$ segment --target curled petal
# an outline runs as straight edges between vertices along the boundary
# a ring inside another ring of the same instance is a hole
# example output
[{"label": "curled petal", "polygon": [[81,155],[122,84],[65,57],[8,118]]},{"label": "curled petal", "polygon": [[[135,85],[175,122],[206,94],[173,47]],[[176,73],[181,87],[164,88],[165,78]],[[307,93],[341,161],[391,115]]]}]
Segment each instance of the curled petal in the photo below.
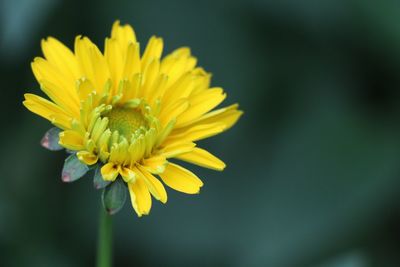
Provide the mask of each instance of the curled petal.
[{"label": "curled petal", "polygon": [[110,162],[106,164],[101,168],[101,173],[105,181],[115,181],[119,173],[118,166],[111,162]]},{"label": "curled petal", "polygon": [[59,134],[60,141],[59,139],[59,144],[68,149],[73,150],[80,150],[84,149],[84,147],[83,142],[84,142],[83,138],[78,132],[71,130],[67,130],[62,132]]},{"label": "curled petal", "polygon": [[126,183],[134,182],[134,179],[135,181],[137,175],[136,174],[134,171],[129,168],[122,166],[119,171],[123,179]]},{"label": "curled petal", "polygon": [[157,156],[154,156],[150,158],[146,159],[143,160],[143,164],[142,164],[145,169],[150,172],[156,174],[162,173],[165,169],[165,165],[166,166],[168,162],[167,162],[165,157],[161,155]]},{"label": "curled petal", "polygon": [[97,163],[98,159],[98,157],[94,154],[90,152],[86,151],[80,151],[76,153],[79,160],[87,165],[92,165]]}]

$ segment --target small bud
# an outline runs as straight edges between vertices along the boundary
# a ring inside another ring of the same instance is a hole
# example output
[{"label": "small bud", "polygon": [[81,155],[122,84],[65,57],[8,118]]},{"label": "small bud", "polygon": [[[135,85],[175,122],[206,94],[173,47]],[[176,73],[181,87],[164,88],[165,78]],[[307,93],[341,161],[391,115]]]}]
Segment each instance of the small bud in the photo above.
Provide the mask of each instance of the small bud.
[{"label": "small bud", "polygon": [[120,210],[121,210],[123,206],[125,203],[127,196],[127,189],[123,181],[119,178],[117,180],[105,188],[102,194],[102,200],[103,206],[108,214],[112,215],[116,213]]},{"label": "small bud", "polygon": [[41,140],[41,145],[45,148],[52,151],[58,151],[63,149],[63,147],[58,143],[59,141],[59,134],[61,131],[59,128],[55,127],[53,127],[47,131]]},{"label": "small bud", "polygon": [[65,160],[62,172],[62,181],[65,182],[72,182],[77,180],[82,177],[89,171],[89,167],[86,165],[80,162],[76,155],[77,154],[71,154]]}]

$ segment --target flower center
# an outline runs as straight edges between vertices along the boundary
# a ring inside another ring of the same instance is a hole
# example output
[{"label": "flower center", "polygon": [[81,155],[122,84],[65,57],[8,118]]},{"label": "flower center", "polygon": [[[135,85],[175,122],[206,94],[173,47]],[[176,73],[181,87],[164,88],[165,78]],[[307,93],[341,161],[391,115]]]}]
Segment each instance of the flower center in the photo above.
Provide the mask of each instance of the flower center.
[{"label": "flower center", "polygon": [[142,126],[148,129],[148,125],[147,121],[140,110],[136,109],[128,108],[114,108],[105,115],[109,120],[108,126],[112,132],[118,131],[120,135],[127,137],[125,138],[130,138],[133,133]]}]

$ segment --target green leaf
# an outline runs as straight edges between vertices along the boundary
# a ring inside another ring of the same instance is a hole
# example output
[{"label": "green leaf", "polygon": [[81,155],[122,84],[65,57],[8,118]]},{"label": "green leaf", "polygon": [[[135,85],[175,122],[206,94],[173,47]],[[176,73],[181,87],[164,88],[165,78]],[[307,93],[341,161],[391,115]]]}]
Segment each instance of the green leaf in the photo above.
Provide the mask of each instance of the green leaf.
[{"label": "green leaf", "polygon": [[86,165],[80,162],[76,155],[77,154],[73,154],[69,156],[68,156],[65,161],[62,172],[62,181],[65,182],[72,182],[77,180],[82,177],[89,171],[89,167]]},{"label": "green leaf", "polygon": [[61,131],[62,130],[56,127],[53,127],[47,131],[41,140],[41,145],[45,148],[52,151],[58,151],[63,149],[63,147],[58,143],[59,141],[59,134]]},{"label": "green leaf", "polygon": [[110,181],[105,181],[102,176],[101,173],[101,165],[96,165],[95,172],[93,180],[93,184],[96,190],[97,189],[102,189],[109,185],[112,182]]},{"label": "green leaf", "polygon": [[116,213],[120,210],[121,210],[126,200],[127,196],[127,189],[122,179],[118,178],[118,179],[105,188],[102,195],[102,202],[105,209],[108,214],[112,215]]}]

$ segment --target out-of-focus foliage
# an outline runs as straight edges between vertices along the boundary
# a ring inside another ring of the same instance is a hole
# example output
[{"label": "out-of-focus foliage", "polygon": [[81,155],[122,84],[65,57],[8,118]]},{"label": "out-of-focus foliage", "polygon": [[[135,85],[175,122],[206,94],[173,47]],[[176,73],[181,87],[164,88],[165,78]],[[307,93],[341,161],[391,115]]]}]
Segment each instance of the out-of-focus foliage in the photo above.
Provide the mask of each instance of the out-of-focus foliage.
[{"label": "out-of-focus foliage", "polygon": [[22,94],[27,91],[40,92],[30,69],[30,61],[40,54],[40,39],[51,35],[72,46],[75,35],[85,34],[98,44],[102,43],[115,19],[132,24],[143,47],[152,34],[164,37],[166,52],[183,45],[190,46],[202,66],[213,73],[213,85],[221,86],[229,92],[228,103],[239,102],[245,113],[238,125],[228,132],[204,142],[204,146],[225,160],[228,166],[223,174],[203,169],[194,169],[206,183],[199,197],[189,197],[169,190],[168,204],[164,207],[155,202],[150,216],[138,219],[127,206],[115,218],[115,266],[199,266],[346,267],[383,267],[400,266],[400,163],[400,1],[351,0],[347,1],[264,1],[260,0],[240,1],[161,1],[101,1],[1,0],[0,7],[1,138],[0,171],[0,266],[94,266],[98,211],[101,195],[93,187],[91,177],[72,184],[63,184],[60,178],[65,152],[48,152],[38,142],[51,125],[22,108]]}]

